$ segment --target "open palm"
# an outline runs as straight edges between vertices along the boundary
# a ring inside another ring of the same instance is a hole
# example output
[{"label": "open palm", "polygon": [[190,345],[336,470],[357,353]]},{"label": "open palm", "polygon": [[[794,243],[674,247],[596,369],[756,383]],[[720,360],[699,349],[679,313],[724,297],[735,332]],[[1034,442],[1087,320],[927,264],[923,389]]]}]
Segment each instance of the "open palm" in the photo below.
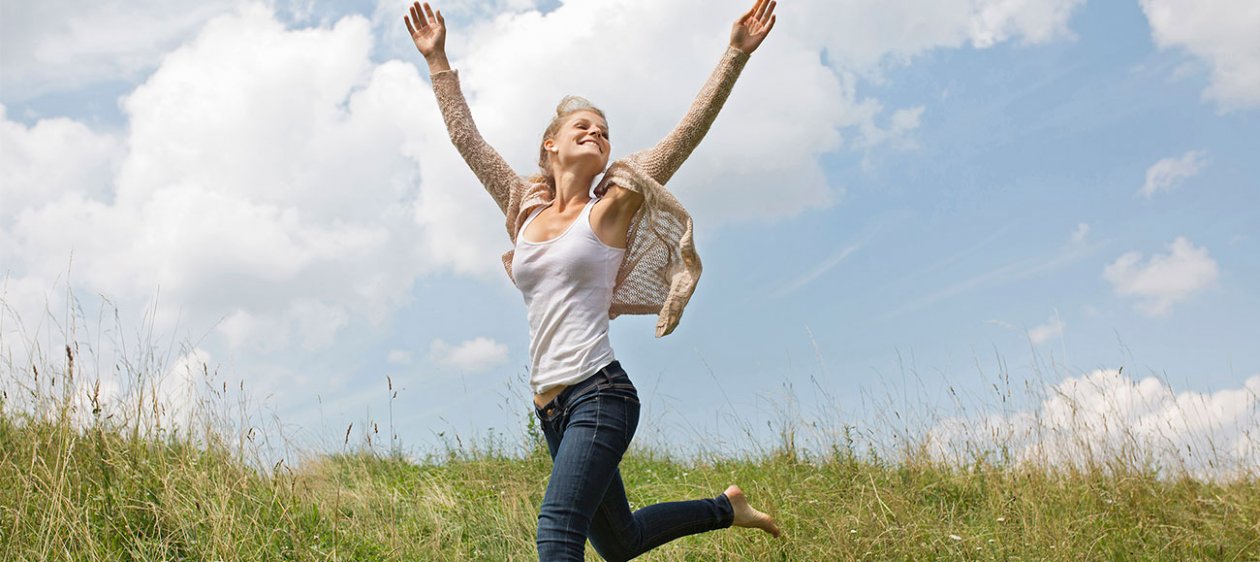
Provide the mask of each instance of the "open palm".
[{"label": "open palm", "polygon": [[439,11],[434,11],[427,2],[422,5],[418,2],[414,2],[409,11],[411,16],[403,16],[406,26],[417,48],[426,59],[443,52],[446,35],[446,29],[444,19]]},{"label": "open palm", "polygon": [[733,26],[731,36],[731,45],[743,52],[750,54],[757,49],[773,27],[776,19],[773,12],[777,4],[776,0],[757,0],[754,6],[737,20]]}]

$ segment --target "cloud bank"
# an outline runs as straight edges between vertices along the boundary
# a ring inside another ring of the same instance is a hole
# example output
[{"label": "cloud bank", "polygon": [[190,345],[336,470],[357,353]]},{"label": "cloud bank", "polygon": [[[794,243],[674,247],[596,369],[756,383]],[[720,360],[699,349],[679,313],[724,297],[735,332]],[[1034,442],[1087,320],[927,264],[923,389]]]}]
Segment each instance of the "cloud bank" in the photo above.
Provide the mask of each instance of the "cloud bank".
[{"label": "cloud bank", "polygon": [[976,455],[1009,450],[1014,461],[1049,466],[1091,467],[1120,462],[1134,468],[1157,468],[1169,476],[1184,473],[1203,478],[1231,478],[1260,471],[1260,375],[1251,376],[1238,388],[1207,393],[1190,391],[1176,392],[1158,378],[1133,379],[1116,370],[1103,369],[1067,379],[1046,389],[1043,399],[1034,410],[1001,415],[945,419],[929,432],[930,451],[940,458],[964,462]]}]

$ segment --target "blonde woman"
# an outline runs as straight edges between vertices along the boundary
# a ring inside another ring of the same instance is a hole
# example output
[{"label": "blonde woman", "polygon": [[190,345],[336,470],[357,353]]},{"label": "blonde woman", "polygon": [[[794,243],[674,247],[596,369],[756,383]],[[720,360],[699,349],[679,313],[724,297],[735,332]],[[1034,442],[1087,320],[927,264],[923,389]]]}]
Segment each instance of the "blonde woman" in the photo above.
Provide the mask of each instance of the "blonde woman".
[{"label": "blonde woman", "polygon": [[678,537],[733,526],[759,528],[777,537],[781,534],[772,517],[751,507],[740,488],[733,485],[714,498],[656,504],[631,512],[617,467],[637,428],[640,404],[635,387],[615,357],[608,336],[608,320],[622,314],[657,314],[657,337],[673,332],[702,270],[693,242],[691,217],[664,186],[707,132],[750,54],[756,50],[774,25],[775,0],[760,0],[734,23],[728,49],[680,124],[654,147],[610,163],[611,137],[604,113],[585,99],[569,96],[562,100],[539,145],[539,172],[527,178],[518,176],[478,133],[445,50],[446,27],[441,12],[415,2],[403,20],[431,72],[432,84],[453,144],[506,216],[506,227],[514,248],[502,256],[506,272],[523,294],[530,326],[531,388],[553,465],[538,519],[537,546],[542,561],[582,560],[587,538],[606,560],[628,560]]}]

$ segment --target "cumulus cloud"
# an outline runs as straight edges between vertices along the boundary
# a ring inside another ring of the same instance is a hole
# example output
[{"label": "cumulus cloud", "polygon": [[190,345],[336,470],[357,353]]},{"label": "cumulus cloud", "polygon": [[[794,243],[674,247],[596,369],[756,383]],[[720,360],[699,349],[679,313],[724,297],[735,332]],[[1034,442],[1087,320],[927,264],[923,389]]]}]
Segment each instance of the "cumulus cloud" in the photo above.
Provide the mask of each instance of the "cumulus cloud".
[{"label": "cumulus cloud", "polygon": [[1105,369],[1070,378],[1046,389],[1045,398],[1031,411],[981,417],[951,418],[938,423],[929,434],[930,449],[941,458],[958,460],[1003,449],[1011,451],[1016,461],[1054,466],[1104,466],[1116,461],[1143,468],[1150,463],[1173,475],[1183,470],[1198,477],[1231,477],[1260,470],[1260,374],[1248,378],[1241,387],[1208,393],[1189,391],[1177,392],[1157,378],[1133,379],[1116,370]]},{"label": "cumulus cloud", "polygon": [[1149,200],[1156,193],[1160,191],[1171,191],[1179,186],[1185,180],[1197,174],[1205,163],[1206,151],[1202,150],[1191,150],[1180,156],[1162,159],[1148,168],[1144,185],[1138,192]]},{"label": "cumulus cloud", "polygon": [[1168,313],[1172,305],[1187,298],[1194,293],[1216,283],[1219,271],[1216,261],[1211,258],[1206,248],[1194,246],[1187,238],[1179,237],[1168,245],[1168,253],[1152,255],[1149,260],[1143,262],[1144,255],[1138,252],[1128,252],[1104,268],[1103,277],[1112,284],[1117,294],[1138,299],[1136,306],[1138,310],[1149,316],[1159,316]]},{"label": "cumulus cloud", "polygon": [[1260,32],[1260,5],[1251,0],[1215,0],[1206,2],[1193,0],[1141,0],[1141,4],[1149,22],[1154,40],[1162,48],[1182,48],[1204,62],[1209,67],[1210,83],[1203,96],[1216,102],[1223,111],[1260,106]]},{"label": "cumulus cloud", "polygon": [[[201,428],[214,421],[210,410],[211,388],[216,375],[210,353],[200,348],[192,348],[186,350],[163,370],[155,372],[143,371],[150,365],[124,365],[98,372],[79,373],[70,404],[75,422],[83,426],[92,424],[95,419],[108,419],[121,426],[138,428],[144,431]],[[54,398],[56,394],[54,389],[44,387],[45,398]],[[49,403],[41,402],[35,407],[47,407]]]},{"label": "cumulus cloud", "polygon": [[[570,93],[590,98],[607,112],[612,130],[614,158],[653,145],[676,124],[721,56],[737,7],[722,15],[713,13],[712,5],[696,1],[622,1],[568,2],[545,14],[535,11],[511,12],[461,28],[452,27],[449,49],[483,134],[519,171],[528,172],[535,166],[538,139],[559,98]],[[840,128],[865,124],[879,130],[896,128],[874,100],[858,100],[853,86],[819,63],[817,50],[785,32],[777,35],[753,57],[712,131],[670,186],[691,205],[701,221],[712,223],[732,220],[776,218],[831,204],[840,193],[827,184],[818,157],[841,146]],[[473,186],[448,194],[451,207],[486,204]],[[778,186],[774,200],[751,196],[772,180]],[[455,221],[444,204],[433,208],[429,220]],[[902,132],[914,122],[905,116],[899,120]],[[469,176],[465,171],[455,171],[460,181]]]},{"label": "cumulus cloud", "polygon": [[8,119],[5,105],[0,105],[0,183],[0,228],[7,226],[20,211],[48,204],[52,200],[69,194],[87,198],[101,198],[107,193],[113,172],[122,154],[122,140],[109,134],[95,132],[80,122],[63,118],[45,119],[29,127]]},{"label": "cumulus cloud", "polygon": [[[324,347],[353,320],[377,322],[410,297],[410,287],[418,276],[460,263],[424,251],[425,225],[417,219],[422,154],[444,136],[432,98],[414,66],[397,62],[374,64],[369,59],[373,37],[367,20],[348,16],[330,27],[289,30],[264,6],[254,5],[209,21],[194,40],[170,53],[153,74],[122,101],[129,124],[124,138],[97,133],[66,119],[43,120],[30,127],[3,120],[5,205],[0,260],[13,277],[12,294],[28,296],[63,275],[73,252],[75,285],[125,303],[143,302],[159,292],[176,306],[164,309],[158,325],[169,327],[176,314],[199,330],[213,324],[231,346],[270,350],[293,344],[309,350]],[[501,235],[491,212],[465,224],[475,241]],[[494,271],[498,246],[484,243],[480,271]]]},{"label": "cumulus cloud", "polygon": [[435,340],[431,343],[429,353],[430,359],[439,364],[465,371],[472,372],[483,371],[505,363],[507,359],[508,350],[507,346],[487,337],[479,337],[456,345],[452,345],[440,339]]},{"label": "cumulus cloud", "polygon": [[1033,345],[1040,345],[1052,339],[1062,337],[1065,326],[1057,312],[1048,319],[1047,323],[1036,326],[1027,331],[1028,336]]}]

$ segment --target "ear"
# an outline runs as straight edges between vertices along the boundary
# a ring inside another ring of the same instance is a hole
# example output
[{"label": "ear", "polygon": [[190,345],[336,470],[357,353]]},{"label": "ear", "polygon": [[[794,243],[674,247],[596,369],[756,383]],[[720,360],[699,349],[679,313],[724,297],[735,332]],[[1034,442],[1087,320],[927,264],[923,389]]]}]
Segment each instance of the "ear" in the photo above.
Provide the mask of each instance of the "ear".
[{"label": "ear", "polygon": [[546,151],[554,153],[558,151],[555,146],[555,143],[553,139],[547,139],[543,141],[543,146]]}]

